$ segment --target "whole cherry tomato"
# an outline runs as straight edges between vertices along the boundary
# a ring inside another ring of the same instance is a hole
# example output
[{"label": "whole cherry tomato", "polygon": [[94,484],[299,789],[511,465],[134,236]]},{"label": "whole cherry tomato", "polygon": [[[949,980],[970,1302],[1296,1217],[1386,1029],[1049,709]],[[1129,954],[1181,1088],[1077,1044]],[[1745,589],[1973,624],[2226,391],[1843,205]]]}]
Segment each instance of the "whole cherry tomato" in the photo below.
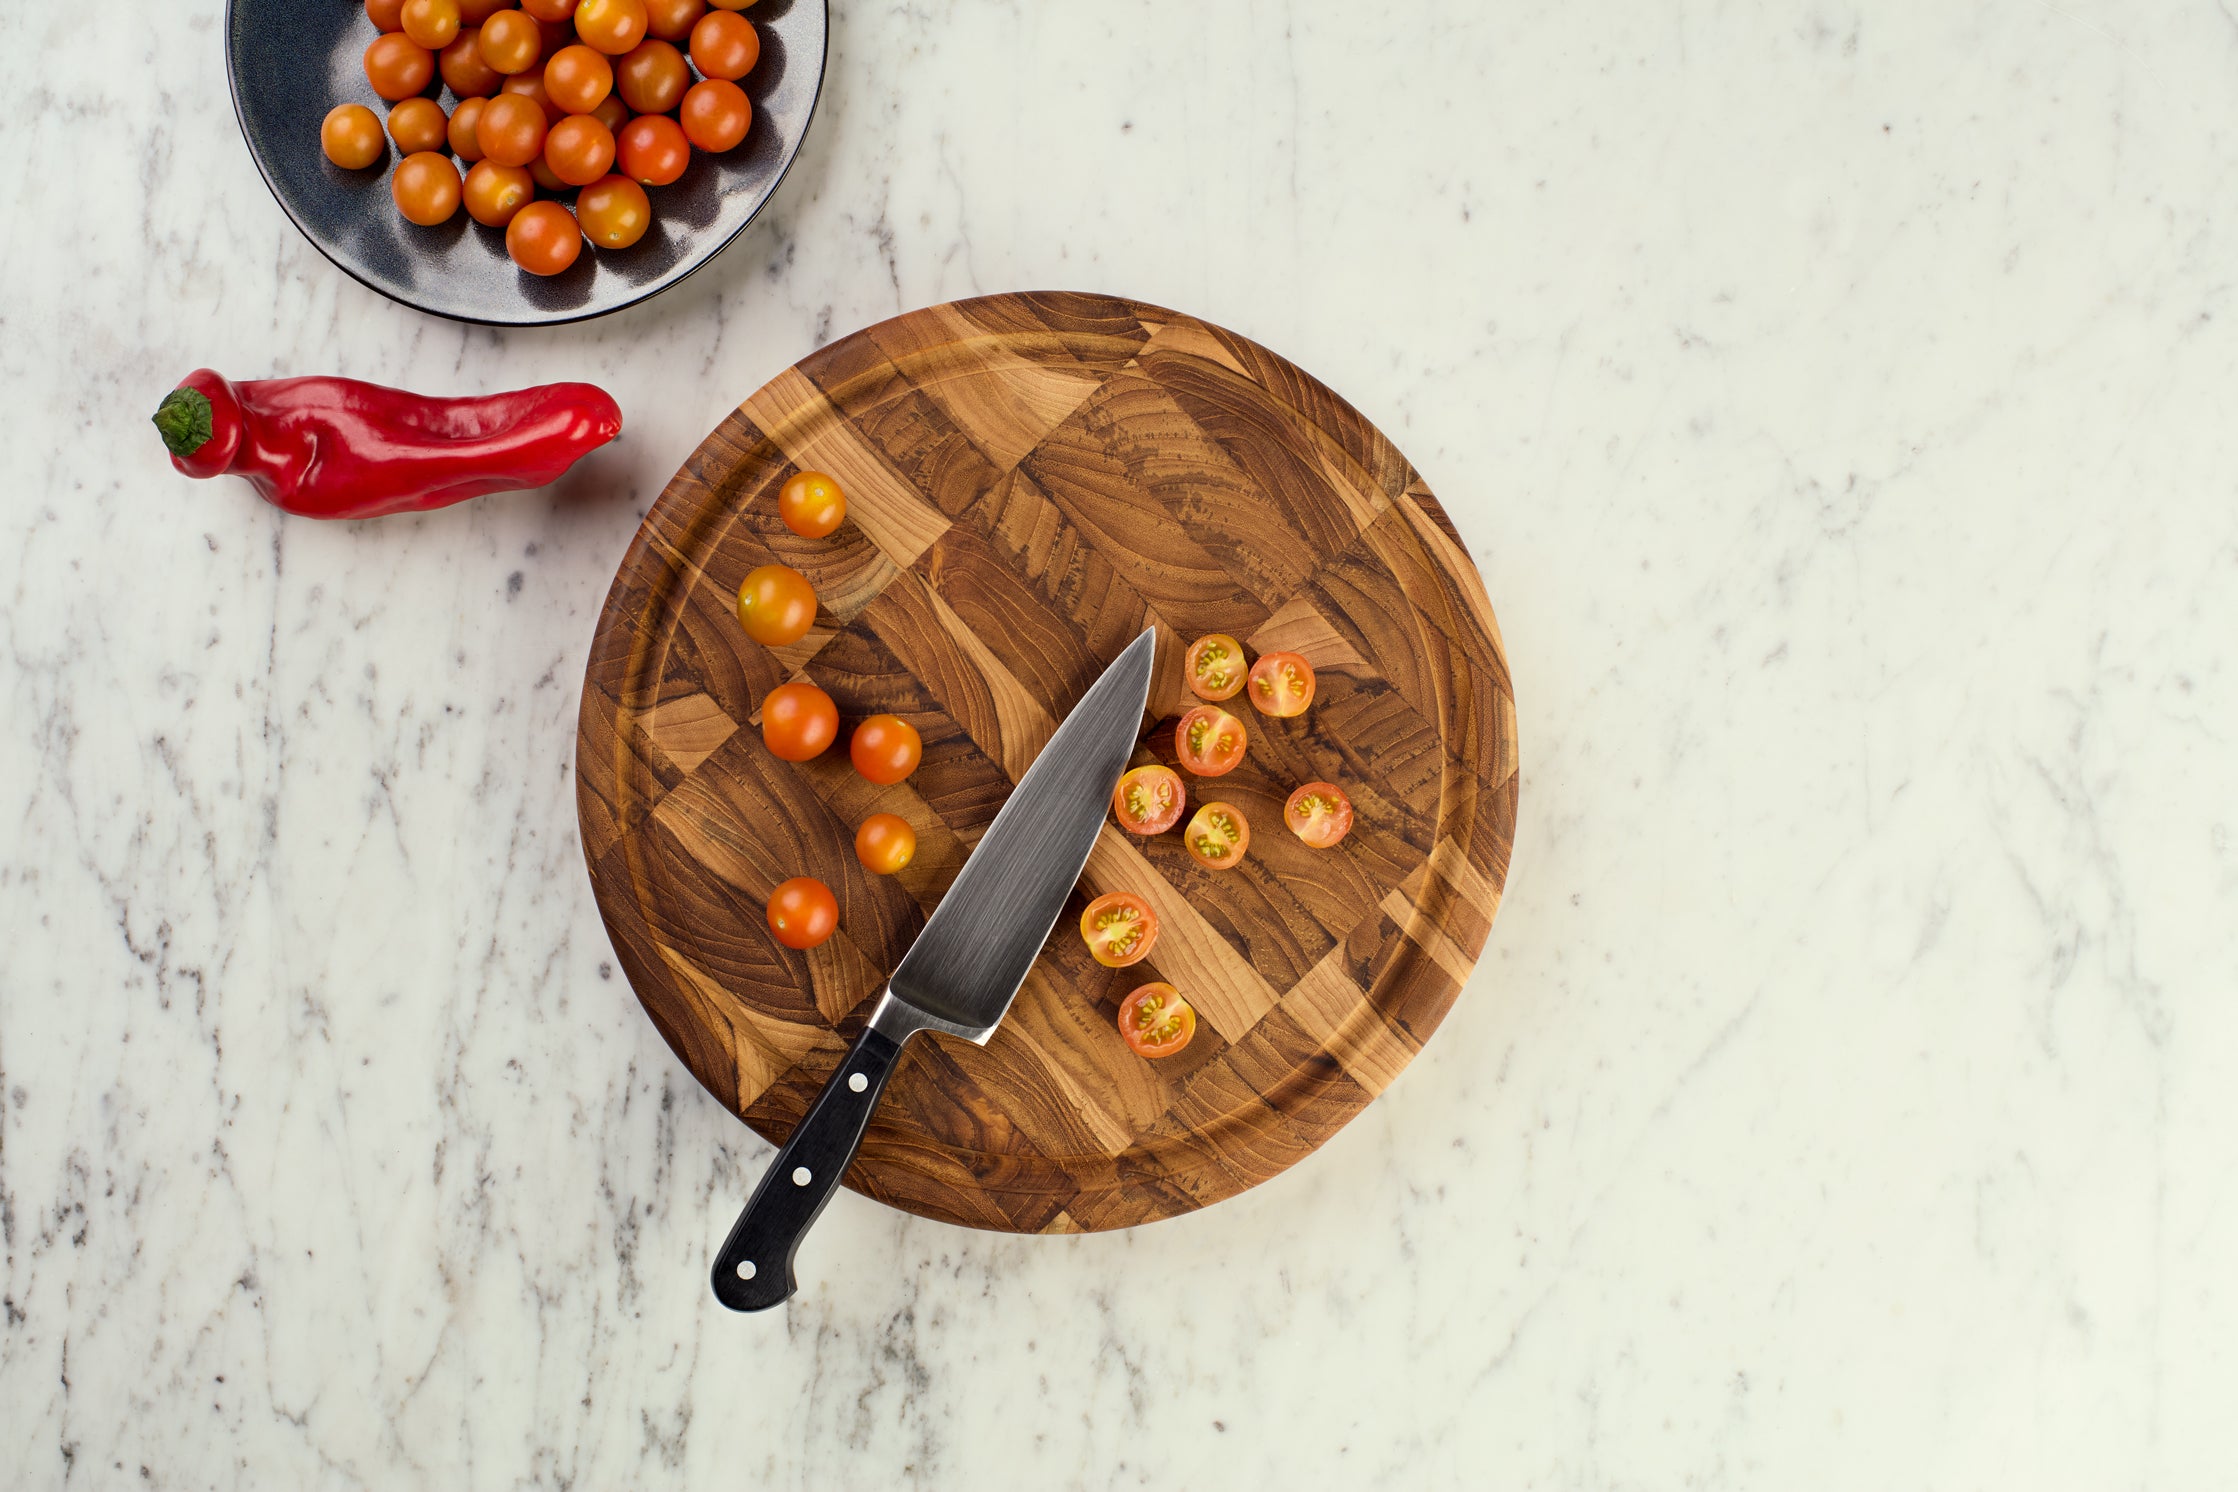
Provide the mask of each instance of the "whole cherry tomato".
[{"label": "whole cherry tomato", "polygon": [[756,0],[708,0],[708,3],[717,9],[732,11],[740,11],[750,8]]},{"label": "whole cherry tomato", "polygon": [[599,119],[617,137],[617,149],[620,132],[631,117],[631,112],[618,94],[610,94],[592,113],[591,117]]},{"label": "whole cherry tomato", "polygon": [[559,275],[574,264],[580,253],[583,240],[576,221],[561,204],[547,200],[528,203],[516,212],[506,228],[506,244],[509,257],[524,271],[542,276]]},{"label": "whole cherry tomato", "polygon": [[399,210],[409,221],[422,226],[434,226],[449,220],[459,209],[463,192],[457,166],[446,156],[429,150],[409,155],[400,163],[392,178],[392,195]]},{"label": "whole cherry tomato", "polygon": [[416,96],[399,102],[390,111],[387,127],[399,150],[405,154],[445,150],[448,144],[448,122],[440,105],[430,98]]},{"label": "whole cherry tomato", "polygon": [[1081,934],[1096,962],[1106,967],[1117,968],[1134,965],[1149,955],[1157,940],[1160,925],[1155,911],[1144,898],[1130,892],[1112,892],[1090,901],[1079,922]]},{"label": "whole cherry tomato", "polygon": [[669,42],[687,39],[693,26],[706,11],[706,0],[646,0],[648,15],[648,31],[651,36]]},{"label": "whole cherry tomato", "polygon": [[1187,800],[1181,776],[1163,765],[1150,765],[1128,771],[1120,779],[1113,793],[1113,808],[1121,826],[1129,832],[1142,835],[1162,833],[1178,822]]},{"label": "whole cherry tomato", "polygon": [[1300,787],[1289,796],[1284,809],[1285,823],[1300,840],[1314,848],[1328,848],[1343,840],[1353,825],[1354,809],[1347,795],[1335,785],[1325,782],[1313,782]]},{"label": "whole cherry tomato", "polygon": [[1190,689],[1201,698],[1210,701],[1227,700],[1244,686],[1246,669],[1243,650],[1234,637],[1216,633],[1200,637],[1189,646],[1184,659],[1184,675]]},{"label": "whole cherry tomato", "polygon": [[803,537],[822,538],[834,532],[846,518],[846,501],[840,486],[832,477],[818,471],[800,471],[789,478],[780,491],[778,505],[780,517],[789,529]]},{"label": "whole cherry tomato", "polygon": [[1175,731],[1175,747],[1181,766],[1201,777],[1224,775],[1240,763],[1245,753],[1247,738],[1243,723],[1216,705],[1206,704],[1191,709],[1180,718]]},{"label": "whole cherry tomato", "polygon": [[549,23],[562,23],[570,21],[576,6],[576,0],[520,0],[520,8],[539,21]]},{"label": "whole cherry tomato", "polygon": [[892,875],[905,868],[913,859],[917,843],[915,831],[906,820],[895,814],[882,812],[869,816],[858,829],[854,841],[857,860],[873,874]]},{"label": "whole cherry tomato", "polygon": [[821,881],[807,877],[796,877],[779,884],[767,904],[766,916],[769,927],[780,943],[794,950],[812,950],[827,940],[837,928],[838,906],[832,891]]},{"label": "whole cherry tomato", "polygon": [[1241,861],[1250,841],[1250,826],[1241,811],[1230,804],[1215,801],[1202,805],[1192,817],[1184,833],[1185,844],[1194,861],[1208,869],[1230,868]]},{"label": "whole cherry tomato", "polygon": [[486,97],[497,94],[505,77],[487,64],[481,55],[478,30],[464,30],[439,54],[438,65],[445,83],[459,98]]},{"label": "whole cherry tomato", "polygon": [[535,20],[524,12],[516,10],[500,10],[480,26],[478,45],[484,61],[497,72],[509,76],[523,73],[535,65],[542,53],[542,34]]},{"label": "whole cherry tomato", "polygon": [[366,75],[375,92],[386,101],[394,102],[423,92],[434,76],[434,55],[400,33],[383,33],[368,46],[364,59]]},{"label": "whole cherry tomato", "polygon": [[1252,704],[1263,713],[1278,717],[1292,717],[1302,714],[1310,704],[1317,688],[1314,670],[1304,657],[1294,652],[1275,652],[1262,655],[1252,666],[1249,677],[1249,692]]},{"label": "whole cherry tomato", "polygon": [[477,142],[486,160],[502,166],[524,166],[541,155],[547,130],[544,112],[533,100],[519,95],[502,93],[486,102],[476,126]]},{"label": "whole cherry tomato", "polygon": [[589,114],[614,90],[615,66],[604,54],[578,43],[559,48],[546,63],[542,75],[546,92],[556,105],[568,113]]},{"label": "whole cherry tomato", "polygon": [[565,46],[573,44],[577,41],[571,22],[555,22],[539,20],[537,24],[540,38],[540,55],[547,59]]},{"label": "whole cherry tomato", "polygon": [[1137,988],[1124,999],[1117,1014],[1118,1029],[1129,1047],[1142,1057],[1155,1059],[1173,1055],[1188,1046],[1196,1028],[1196,1013],[1173,985],[1159,981]]},{"label": "whole cherry tomato", "polygon": [[555,196],[570,190],[569,184],[561,180],[552,169],[548,158],[540,151],[527,167],[538,189],[548,196]]},{"label": "whole cherry tomato", "polygon": [[574,16],[575,29],[582,41],[608,55],[619,56],[633,50],[647,35],[649,17],[644,0],[579,0]]},{"label": "whole cherry tomato", "polygon": [[543,114],[548,128],[569,116],[551,97],[545,86],[541,69],[532,69],[526,72],[507,78],[503,81],[500,92],[525,98],[535,103]]},{"label": "whole cherry tomato", "polygon": [[837,734],[838,719],[836,707],[828,695],[813,684],[794,682],[776,687],[764,699],[762,705],[762,733],[770,751],[781,759],[796,762],[812,759],[831,745]]},{"label": "whole cherry tomato", "polygon": [[513,8],[515,0],[459,0],[462,16],[462,25],[466,27],[479,27],[491,16],[499,11]]},{"label": "whole cherry tomato", "polygon": [[729,151],[743,141],[751,125],[752,109],[750,99],[737,84],[723,79],[705,79],[691,87],[685,95],[680,112],[680,121],[687,137],[695,147],[713,153]]},{"label": "whole cherry tomato", "polygon": [[365,9],[368,17],[380,32],[393,33],[402,31],[402,12],[404,0],[365,0]]},{"label": "whole cherry tomato", "polygon": [[617,161],[620,173],[646,185],[665,185],[676,181],[688,166],[691,150],[688,139],[676,121],[662,114],[648,114],[632,119],[618,136]]},{"label": "whole cherry tomato", "polygon": [[850,740],[850,757],[857,772],[872,783],[888,785],[902,781],[918,767],[922,753],[922,740],[919,732],[907,722],[894,715],[878,714],[866,718],[857,726]]},{"label": "whole cherry tomato", "polygon": [[486,99],[479,97],[467,97],[462,100],[447,122],[446,137],[450,150],[461,159],[471,163],[479,162],[483,157],[477,134],[480,115],[486,104]]},{"label": "whole cherry tomato", "polygon": [[455,39],[461,28],[461,14],[457,0],[405,0],[400,15],[402,33],[419,45],[432,51],[440,51]]},{"label": "whole cherry tomato", "polygon": [[549,129],[543,158],[561,181],[572,186],[586,186],[606,175],[613,163],[615,145],[613,137],[604,124],[586,113],[565,117]]},{"label": "whole cherry tomato", "polygon": [[638,113],[664,113],[677,108],[691,82],[690,69],[681,52],[666,40],[655,39],[646,41],[614,62],[615,87],[629,108]]},{"label": "whole cherry tomato", "polygon": [[371,110],[360,104],[351,103],[337,106],[326,115],[321,128],[321,143],[326,156],[336,165],[351,170],[361,170],[384,158],[387,150],[381,123]]},{"label": "whole cherry tomato", "polygon": [[760,45],[759,35],[752,23],[733,11],[717,10],[704,16],[694,25],[690,39],[691,61],[705,77],[732,80],[746,76],[758,60]]},{"label": "whole cherry tomato", "polygon": [[576,210],[582,233],[596,246],[608,249],[626,249],[641,240],[652,222],[651,205],[643,186],[613,173],[585,187],[577,199]]},{"label": "whole cherry tomato", "polygon": [[[750,571],[739,590],[736,610],[742,626],[751,639],[771,648],[785,646],[800,640],[814,623],[818,604],[813,586],[799,572],[781,564],[767,564]],[[637,190],[640,202],[646,200],[641,187],[627,183]]]},{"label": "whole cherry tomato", "polygon": [[531,173],[523,167],[502,165],[483,159],[473,165],[466,175],[463,191],[465,208],[475,221],[491,227],[507,227],[517,213],[534,199],[535,184]]}]

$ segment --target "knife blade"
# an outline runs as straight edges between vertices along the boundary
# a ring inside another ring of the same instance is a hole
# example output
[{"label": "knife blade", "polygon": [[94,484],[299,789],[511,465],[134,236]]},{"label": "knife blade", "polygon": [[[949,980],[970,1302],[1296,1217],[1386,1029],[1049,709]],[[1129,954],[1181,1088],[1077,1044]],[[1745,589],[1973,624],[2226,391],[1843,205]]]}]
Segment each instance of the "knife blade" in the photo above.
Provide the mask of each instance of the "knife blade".
[{"label": "knife blade", "polygon": [[835,1191],[907,1041],[921,1031],[935,1031],[984,1044],[999,1026],[1087,861],[1119,777],[1135,745],[1145,709],[1155,653],[1155,629],[1146,629],[1103,672],[1033,761],[891,977],[864,1030],[778,1153],[718,1252],[712,1270],[713,1291],[724,1306],[740,1311],[769,1309],[796,1293],[793,1259],[800,1241]]}]

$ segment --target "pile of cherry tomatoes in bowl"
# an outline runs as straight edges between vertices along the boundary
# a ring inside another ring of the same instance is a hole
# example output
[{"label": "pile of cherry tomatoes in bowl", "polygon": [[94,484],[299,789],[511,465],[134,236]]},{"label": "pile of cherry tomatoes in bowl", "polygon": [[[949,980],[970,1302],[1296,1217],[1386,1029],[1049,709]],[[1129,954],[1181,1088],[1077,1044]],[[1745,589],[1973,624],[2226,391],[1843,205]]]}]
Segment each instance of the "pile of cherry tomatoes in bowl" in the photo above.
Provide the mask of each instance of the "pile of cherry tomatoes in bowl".
[{"label": "pile of cherry tomatoes in bowl", "polygon": [[[379,33],[365,51],[365,77],[389,109],[385,122],[363,103],[340,103],[326,115],[321,131],[322,150],[340,168],[364,171],[386,160],[391,140],[402,157],[389,181],[396,208],[410,223],[436,227],[463,211],[484,226],[504,229],[508,256],[529,274],[557,275],[576,263],[586,239],[600,249],[627,249],[643,238],[654,220],[649,188],[673,183],[685,173],[693,150],[722,153],[742,143],[752,123],[752,104],[740,84],[760,59],[760,35],[743,12],[751,0],[370,0],[364,6]],[[575,193],[573,212],[560,198]]]}]

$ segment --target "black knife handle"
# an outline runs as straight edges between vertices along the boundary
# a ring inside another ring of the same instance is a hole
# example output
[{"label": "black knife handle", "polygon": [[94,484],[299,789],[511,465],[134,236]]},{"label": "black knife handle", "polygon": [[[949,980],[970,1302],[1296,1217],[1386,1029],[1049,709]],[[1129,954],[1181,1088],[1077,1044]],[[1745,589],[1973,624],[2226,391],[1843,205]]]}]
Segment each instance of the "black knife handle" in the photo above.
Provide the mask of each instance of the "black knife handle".
[{"label": "black knife handle", "polygon": [[897,1063],[902,1043],[867,1025],[795,1130],[780,1149],[717,1254],[712,1271],[712,1287],[721,1304],[735,1311],[757,1311],[780,1305],[797,1291],[792,1263],[799,1243],[826,1205],[860,1145],[869,1119]]}]

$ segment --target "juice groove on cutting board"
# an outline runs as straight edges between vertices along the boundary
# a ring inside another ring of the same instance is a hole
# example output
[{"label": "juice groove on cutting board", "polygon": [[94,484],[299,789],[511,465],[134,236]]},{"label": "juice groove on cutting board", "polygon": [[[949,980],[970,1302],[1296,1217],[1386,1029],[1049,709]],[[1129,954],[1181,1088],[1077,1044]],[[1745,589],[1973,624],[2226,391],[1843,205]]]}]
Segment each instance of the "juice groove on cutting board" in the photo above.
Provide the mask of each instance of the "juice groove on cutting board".
[{"label": "juice groove on cutting board", "polygon": [[[1347,403],[1285,360],[1222,328],[1140,303],[1093,295],[1021,293],[936,306],[867,329],[814,353],[747,400],[689,458],[646,519],[605,602],[585,681],[577,756],[579,816],[596,896],[621,962],[654,1024],[702,1083],[772,1142],[788,1135],[866,1018],[881,985],[1057,721],[1143,625],[1161,630],[1159,670],[1136,762],[1172,761],[1181,647],[1215,629],[1313,661],[1320,693],[1306,716],[1277,721],[1231,701],[1252,735],[1244,765],[1221,779],[1186,778],[1192,806],[1216,797],[1242,807],[1254,831],[1240,867],[1211,873],[1190,864],[1177,831],[1144,840],[1107,823],[1081,884],[990,1046],[926,1037],[912,1044],[846,1181],[909,1212],[994,1230],[1059,1233],[1127,1226],[1203,1207],[1277,1174],[1312,1151],[1389,1085],[1435,1030],[1483,947],[1504,883],[1517,809],[1516,711],[1498,630],[1479,577],[1444,512],[1400,453]],[[769,651],[742,636],[732,602],[746,572],[774,560],[801,570],[820,594],[818,625],[794,647]],[[797,766],[770,756],[756,727],[761,696],[792,677],[816,682],[839,704],[841,743]],[[1148,896],[1164,924],[1153,958],[1125,971],[1096,966],[1074,927],[1086,897],[1122,888]],[[1113,1025],[1124,993],[1161,977],[1183,989],[1201,1014],[1194,1044],[1156,1064],[1133,1056]],[[762,907],[776,883],[802,873],[824,879],[841,901],[840,933],[808,954],[784,949],[766,931]],[[878,711],[902,715],[923,734],[923,765],[903,784],[878,788],[852,772],[844,742],[855,721]],[[795,537],[777,519],[775,493],[799,469],[829,471],[846,489],[849,520],[827,540]],[[1356,803],[1356,828],[1335,850],[1311,850],[1284,829],[1280,806],[1294,786],[1334,780]],[[919,834],[917,860],[898,877],[872,877],[853,860],[853,828],[875,811],[898,812]]]}]

